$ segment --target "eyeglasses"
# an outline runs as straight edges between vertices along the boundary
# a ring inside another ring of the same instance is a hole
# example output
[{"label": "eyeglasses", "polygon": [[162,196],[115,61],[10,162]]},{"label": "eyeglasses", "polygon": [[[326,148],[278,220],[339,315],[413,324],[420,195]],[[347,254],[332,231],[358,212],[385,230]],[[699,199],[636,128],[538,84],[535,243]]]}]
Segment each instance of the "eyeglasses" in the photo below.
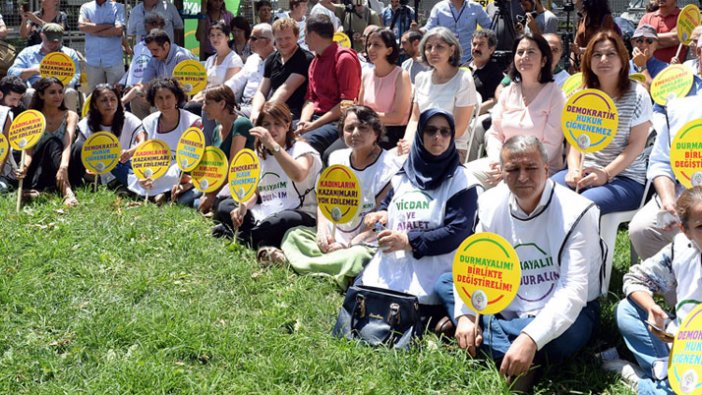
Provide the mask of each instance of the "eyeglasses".
[{"label": "eyeglasses", "polygon": [[635,41],[636,44],[641,44],[645,41],[649,45],[655,42],[655,40],[651,38],[646,38],[645,40],[642,38],[639,38],[635,39]]},{"label": "eyeglasses", "polygon": [[428,137],[433,137],[438,133],[440,133],[442,137],[446,138],[451,136],[452,132],[450,128],[440,128],[433,126],[426,126],[423,130],[424,134],[430,136]]},{"label": "eyeglasses", "polygon": [[269,38],[265,37],[259,37],[251,35],[250,38],[249,36],[250,41],[254,42],[258,40],[266,40]]}]

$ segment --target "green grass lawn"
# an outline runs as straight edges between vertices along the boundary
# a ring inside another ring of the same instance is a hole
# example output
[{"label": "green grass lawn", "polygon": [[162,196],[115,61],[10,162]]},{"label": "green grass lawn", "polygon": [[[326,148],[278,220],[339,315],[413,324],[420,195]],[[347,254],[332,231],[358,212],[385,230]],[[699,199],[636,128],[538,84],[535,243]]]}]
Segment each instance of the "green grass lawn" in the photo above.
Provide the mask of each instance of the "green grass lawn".
[{"label": "green grass lawn", "polygon": [[[209,236],[211,222],[188,209],[175,207],[127,207],[128,200],[121,200],[105,190],[95,193],[79,190],[80,207],[65,211],[57,197],[39,199],[16,215],[14,195],[0,197],[0,355],[0,393],[91,393],[158,393],[439,394],[488,394],[508,392],[491,363],[471,360],[453,344],[444,344],[431,334],[423,339],[420,347],[408,352],[372,348],[336,339],[329,335],[343,298],[330,280],[299,276],[286,268],[259,269],[251,251]],[[595,343],[568,363],[549,368],[547,377],[536,386],[535,393],[592,393],[631,394],[614,376],[603,373],[593,354],[606,343],[624,348],[612,320],[612,309],[618,296],[613,294],[603,307],[603,326]],[[612,288],[620,294],[622,272],[628,258],[628,245],[619,246]],[[619,242],[624,243],[626,236],[622,231]]]}]

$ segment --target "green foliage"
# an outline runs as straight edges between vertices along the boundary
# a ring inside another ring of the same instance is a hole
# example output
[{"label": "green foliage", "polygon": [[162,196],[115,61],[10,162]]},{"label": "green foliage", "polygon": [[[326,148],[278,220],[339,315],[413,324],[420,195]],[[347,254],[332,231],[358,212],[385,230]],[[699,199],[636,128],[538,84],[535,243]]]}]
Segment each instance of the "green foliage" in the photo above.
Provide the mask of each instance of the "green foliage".
[{"label": "green foliage", "polygon": [[[379,349],[331,338],[330,331],[343,298],[330,280],[299,276],[285,268],[258,269],[252,252],[223,240],[210,237],[210,221],[182,207],[149,205],[136,207],[106,191],[95,193],[79,191],[80,207],[65,211],[58,198],[43,198],[15,214],[13,195],[0,198],[0,233],[0,393],[139,393],[420,394],[499,394],[508,392],[493,363],[471,360],[453,344],[445,344],[431,334],[423,339],[420,348],[407,352]],[[593,354],[606,343],[619,345],[620,353],[625,349],[611,319],[616,294],[603,306],[603,326],[596,342],[566,364],[551,367],[534,392],[539,393],[631,393],[615,376],[603,373]],[[626,244],[621,246],[614,278],[621,278],[628,255]]]}]

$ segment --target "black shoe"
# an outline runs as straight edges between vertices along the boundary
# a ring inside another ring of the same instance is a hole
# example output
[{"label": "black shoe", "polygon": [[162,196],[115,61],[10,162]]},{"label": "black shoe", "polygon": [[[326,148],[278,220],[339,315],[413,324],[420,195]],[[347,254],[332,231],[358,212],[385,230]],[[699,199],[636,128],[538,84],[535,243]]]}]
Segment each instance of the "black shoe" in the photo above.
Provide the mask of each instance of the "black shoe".
[{"label": "black shoe", "polygon": [[233,236],[233,232],[226,225],[222,224],[217,224],[212,230],[212,236],[216,238],[226,237],[228,238],[232,238]]}]

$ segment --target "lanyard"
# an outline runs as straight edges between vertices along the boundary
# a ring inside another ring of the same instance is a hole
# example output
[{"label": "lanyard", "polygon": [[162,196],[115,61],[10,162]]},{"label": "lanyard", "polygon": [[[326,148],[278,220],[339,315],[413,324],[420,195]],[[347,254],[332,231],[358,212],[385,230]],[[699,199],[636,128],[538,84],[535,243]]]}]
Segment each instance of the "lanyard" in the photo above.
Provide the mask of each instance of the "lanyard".
[{"label": "lanyard", "polygon": [[449,0],[449,10],[451,13],[452,17],[454,21],[454,31],[457,38],[459,37],[458,25],[458,21],[459,21],[465,9],[467,4],[467,0],[464,0],[463,4],[459,12],[458,16],[455,15],[452,8],[451,9],[452,4]]}]

